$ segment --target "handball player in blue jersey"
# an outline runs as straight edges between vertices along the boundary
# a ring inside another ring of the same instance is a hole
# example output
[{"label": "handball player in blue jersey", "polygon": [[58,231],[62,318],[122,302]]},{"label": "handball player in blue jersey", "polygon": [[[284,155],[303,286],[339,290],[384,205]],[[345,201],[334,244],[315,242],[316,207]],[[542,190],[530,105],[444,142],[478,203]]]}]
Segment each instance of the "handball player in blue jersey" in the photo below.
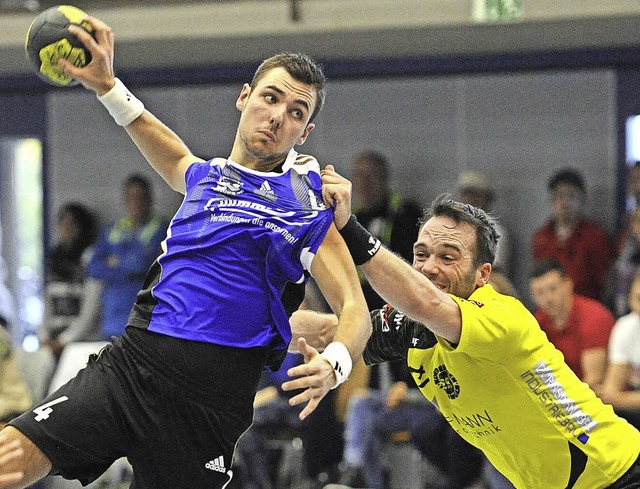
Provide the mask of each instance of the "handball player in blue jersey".
[{"label": "handball player in blue jersey", "polygon": [[168,228],[161,254],[151,267],[131,312],[125,334],[92,358],[77,377],[12,422],[0,439],[18,440],[25,454],[17,461],[0,467],[0,475],[24,472],[21,484],[1,487],[24,487],[51,473],[88,483],[100,476],[118,457],[127,457],[133,466],[135,489],[224,488],[232,478],[231,466],[235,443],[252,422],[252,402],[262,370],[279,368],[292,337],[288,317],[299,306],[303,284],[312,275],[340,320],[335,340],[321,354],[301,339],[296,345],[305,355],[305,365],[298,368],[294,386],[300,390],[290,404],[303,404],[302,419],[312,412],[328,391],[346,379],[353,361],[361,355],[372,326],[350,253],[333,224],[332,211],[323,204],[319,164],[313,157],[297,153],[292,147],[303,144],[314,127],[313,119],[323,105],[325,77],[319,67],[305,55],[285,53],[264,60],[249,83],[243,85],[235,104],[241,115],[230,157],[204,161],[194,156],[173,132],[147,111],[113,74],[113,31],[100,20],[88,16],[87,22],[95,29],[95,40],[82,30],[70,27],[92,53],[92,62],[82,70],[62,61],[63,70],[95,93],[117,123],[124,127],[151,165],[173,189],[184,194],[184,200]]}]

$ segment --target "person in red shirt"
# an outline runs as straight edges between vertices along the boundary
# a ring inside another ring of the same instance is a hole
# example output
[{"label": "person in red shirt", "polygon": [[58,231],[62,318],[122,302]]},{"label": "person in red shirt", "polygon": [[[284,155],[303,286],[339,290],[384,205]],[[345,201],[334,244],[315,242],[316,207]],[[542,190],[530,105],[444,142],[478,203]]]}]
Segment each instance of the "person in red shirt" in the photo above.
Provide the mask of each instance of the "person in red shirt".
[{"label": "person in red shirt", "polygon": [[583,212],[586,196],[586,190],[582,176],[577,170],[569,168],[558,171],[549,180],[548,187],[551,197],[552,219],[534,234],[532,242],[533,260],[538,260],[550,258],[558,259],[573,282],[575,293],[602,301],[607,279],[613,256],[613,246],[607,233],[595,223],[585,218]]},{"label": "person in red shirt", "polygon": [[531,295],[538,308],[534,314],[542,329],[555,347],[563,353],[566,362],[581,380],[587,383],[593,390],[598,389],[604,379],[607,363],[607,347],[611,331],[615,322],[613,314],[600,302],[574,293],[573,283],[557,259],[547,259],[534,263],[530,281]]}]

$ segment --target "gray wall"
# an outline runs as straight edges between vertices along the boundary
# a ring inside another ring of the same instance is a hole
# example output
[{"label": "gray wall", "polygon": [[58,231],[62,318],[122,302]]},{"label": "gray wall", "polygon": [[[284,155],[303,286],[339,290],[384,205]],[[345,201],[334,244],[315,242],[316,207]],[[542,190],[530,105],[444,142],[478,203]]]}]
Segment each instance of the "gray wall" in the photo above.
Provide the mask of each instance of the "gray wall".
[{"label": "gray wall", "polygon": [[[494,212],[511,232],[516,248],[515,284],[526,297],[531,235],[548,217],[546,180],[555,169],[565,166],[578,166],[586,177],[589,194],[588,214],[610,232],[614,232],[616,179],[615,72],[606,69],[503,74],[352,80],[334,80],[329,86],[327,102],[307,143],[297,150],[315,155],[322,164],[331,163],[348,176],[351,156],[362,149],[377,149],[387,154],[393,165],[392,185],[425,204],[442,191],[454,192],[458,172],[464,169],[483,170],[493,179],[499,193]],[[116,126],[92,95],[76,89],[50,93],[48,108],[48,175],[50,206],[55,209],[70,198],[84,201],[97,210],[106,222],[121,213],[120,183],[130,171],[143,171],[154,176],[159,211],[171,216],[182,199],[155,176],[121,128]],[[200,87],[142,89],[135,92],[150,110],[177,132],[197,155],[204,157],[228,155],[238,117],[234,104],[241,84]]]},{"label": "gray wall", "polygon": [[[640,45],[640,3],[636,0],[526,0],[522,17],[518,22],[477,22],[472,14],[474,0],[301,0],[297,2],[299,15],[293,19],[290,0],[163,1],[164,6],[150,5],[144,0],[135,2],[120,0],[121,8],[109,8],[114,2],[80,0],[78,6],[109,24],[116,34],[117,50],[116,60],[118,69],[155,69],[235,63],[256,62],[282,50],[301,50],[317,58],[339,60],[401,58],[407,57],[441,59],[459,56],[479,56],[500,53],[545,53],[568,50],[636,48]],[[0,75],[31,74],[31,69],[24,56],[25,34],[35,15],[31,12],[4,14],[0,13]]]}]

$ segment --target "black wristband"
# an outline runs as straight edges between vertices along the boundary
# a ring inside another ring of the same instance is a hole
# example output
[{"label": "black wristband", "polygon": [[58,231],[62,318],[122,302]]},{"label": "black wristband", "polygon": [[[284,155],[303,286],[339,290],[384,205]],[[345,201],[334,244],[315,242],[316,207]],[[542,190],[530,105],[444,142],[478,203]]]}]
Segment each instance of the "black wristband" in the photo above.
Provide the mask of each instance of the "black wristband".
[{"label": "black wristband", "polygon": [[356,216],[352,214],[346,225],[339,231],[345,242],[356,265],[362,265],[371,259],[379,250],[381,246],[380,240],[374,236],[358,222]]}]

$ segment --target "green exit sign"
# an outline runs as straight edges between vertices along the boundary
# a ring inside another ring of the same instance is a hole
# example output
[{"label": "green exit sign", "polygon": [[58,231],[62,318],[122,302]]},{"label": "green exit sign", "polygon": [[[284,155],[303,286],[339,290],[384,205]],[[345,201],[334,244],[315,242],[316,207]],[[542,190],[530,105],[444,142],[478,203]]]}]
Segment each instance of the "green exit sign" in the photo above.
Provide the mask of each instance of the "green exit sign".
[{"label": "green exit sign", "polygon": [[517,21],[522,18],[523,10],[523,0],[474,0],[473,7],[473,16],[476,21],[483,22]]}]

